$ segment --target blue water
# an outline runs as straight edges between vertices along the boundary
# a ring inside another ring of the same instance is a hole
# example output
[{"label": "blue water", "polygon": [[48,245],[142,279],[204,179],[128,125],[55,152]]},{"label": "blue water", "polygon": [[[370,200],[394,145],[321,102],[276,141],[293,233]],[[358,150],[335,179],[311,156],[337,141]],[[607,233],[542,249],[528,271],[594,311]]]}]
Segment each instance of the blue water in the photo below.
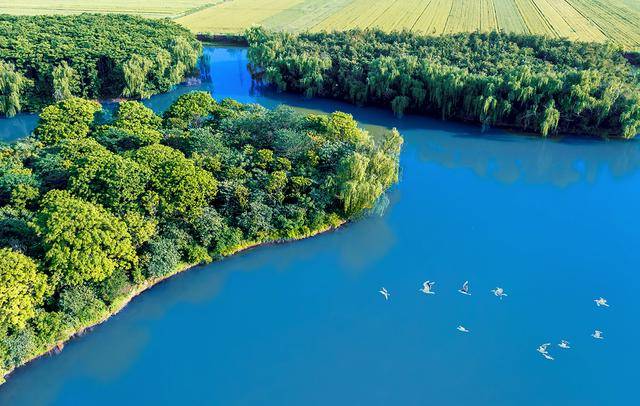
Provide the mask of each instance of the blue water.
[{"label": "blue water", "polygon": [[[266,405],[627,405],[636,403],[634,390],[640,361],[637,291],[640,287],[638,238],[640,233],[640,143],[579,140],[552,141],[509,134],[423,118],[395,119],[386,111],[358,108],[323,100],[309,100],[251,89],[244,49],[206,49],[212,60],[212,83],[203,85],[218,98],[227,97],[273,106],[281,102],[318,111],[347,110],[372,131],[396,125],[405,137],[400,183],[389,194],[391,202],[384,216],[368,218],[334,232],[296,243],[257,248],[225,260],[181,274],[135,299],[124,311],[86,335],[67,344],[61,355],[42,358],[14,373],[0,389],[0,405],[155,404]],[[427,297],[417,291],[425,279],[436,280],[436,295]],[[535,351],[538,345],[549,340],[555,361],[547,361]],[[159,110],[176,95],[160,95],[148,103]],[[488,292],[499,285],[510,295],[501,301]],[[473,296],[465,297],[455,291],[468,279]],[[612,307],[597,309],[592,299],[603,295]],[[570,340],[573,349],[563,351],[555,345],[562,339]],[[389,302],[376,292],[384,285],[392,293]],[[596,328],[604,332],[605,340],[597,341],[589,336]],[[460,323],[472,331],[465,335],[455,330]]]}]

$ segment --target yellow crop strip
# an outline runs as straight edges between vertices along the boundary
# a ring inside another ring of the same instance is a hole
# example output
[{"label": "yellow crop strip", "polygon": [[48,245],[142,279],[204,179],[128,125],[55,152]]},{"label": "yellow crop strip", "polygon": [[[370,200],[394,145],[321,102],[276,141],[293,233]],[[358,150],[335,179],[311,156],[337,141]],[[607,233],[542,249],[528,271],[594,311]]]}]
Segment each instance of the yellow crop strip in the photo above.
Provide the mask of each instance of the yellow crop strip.
[{"label": "yellow crop strip", "polygon": [[438,35],[444,33],[446,24],[450,14],[454,0],[432,0],[428,5],[419,19],[414,26],[414,30],[428,34]]},{"label": "yellow crop strip", "polygon": [[533,0],[515,0],[516,5],[530,33],[544,35],[555,35],[555,32],[551,24],[548,19],[535,4]]},{"label": "yellow crop strip", "polygon": [[498,25],[499,28],[507,32],[522,33],[528,33],[530,32],[514,0],[494,0],[494,3]]},{"label": "yellow crop strip", "polygon": [[605,41],[606,37],[599,28],[584,15],[580,13],[570,4],[565,0],[554,0],[551,4],[556,9],[559,14],[563,16],[568,25],[574,29],[576,34],[576,39],[579,39],[589,41]]},{"label": "yellow crop strip", "polygon": [[499,28],[497,20],[495,6],[493,0],[480,0],[480,11],[481,15],[480,22],[480,31],[487,32],[496,30]]}]

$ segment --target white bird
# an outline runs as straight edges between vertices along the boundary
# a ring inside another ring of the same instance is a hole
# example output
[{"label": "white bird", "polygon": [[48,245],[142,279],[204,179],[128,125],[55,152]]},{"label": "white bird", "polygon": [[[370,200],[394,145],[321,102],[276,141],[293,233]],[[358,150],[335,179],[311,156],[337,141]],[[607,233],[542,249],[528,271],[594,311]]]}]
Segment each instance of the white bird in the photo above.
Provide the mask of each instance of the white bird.
[{"label": "white bird", "polygon": [[469,282],[467,281],[465,281],[461,289],[458,290],[459,293],[466,295],[471,295],[471,293],[469,291]]},{"label": "white bird", "polygon": [[596,330],[595,330],[593,334],[591,334],[592,337],[596,339],[604,339],[603,334],[602,336],[602,331]]},{"label": "white bird", "polygon": [[542,354],[545,359],[550,360],[554,360],[554,358],[550,355],[548,353],[544,353]]},{"label": "white bird", "polygon": [[558,345],[561,348],[565,349],[569,349],[571,348],[568,341],[567,341],[563,339]]},{"label": "white bird", "polygon": [[594,299],[594,301],[598,307],[603,307],[601,306],[608,307],[609,307],[609,304],[607,302],[607,300],[601,297],[597,299]]},{"label": "white bird", "polygon": [[390,295],[386,288],[382,287],[380,291],[378,292],[380,293],[384,296],[385,300],[389,300],[388,299]]},{"label": "white bird", "polygon": [[504,289],[499,287],[497,287],[491,291],[493,294],[501,299],[504,297],[508,296],[504,291]]},{"label": "white bird", "polygon": [[545,343],[541,345],[537,348],[537,350],[538,352],[544,355],[545,354],[547,354],[547,348],[552,344],[550,343]]},{"label": "white bird", "polygon": [[435,282],[431,281],[425,281],[421,290],[420,291],[426,294],[435,294],[432,289],[435,284]]},{"label": "white bird", "polygon": [[458,331],[465,333],[469,333],[470,331],[468,329],[461,325],[460,324],[457,328]]}]

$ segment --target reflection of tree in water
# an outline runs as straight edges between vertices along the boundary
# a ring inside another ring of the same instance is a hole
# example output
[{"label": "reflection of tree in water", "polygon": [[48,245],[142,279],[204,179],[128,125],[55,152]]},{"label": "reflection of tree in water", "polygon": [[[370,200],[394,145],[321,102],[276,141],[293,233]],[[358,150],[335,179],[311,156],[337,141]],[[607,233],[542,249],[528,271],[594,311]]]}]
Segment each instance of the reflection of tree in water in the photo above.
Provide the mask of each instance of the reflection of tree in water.
[{"label": "reflection of tree in water", "polygon": [[537,184],[550,184],[561,187],[580,181],[594,182],[604,169],[616,178],[633,174],[640,167],[640,145],[634,141],[609,141],[576,139],[554,140],[515,136],[502,132],[479,133],[461,132],[443,129],[429,130],[405,130],[405,138],[410,145],[415,148],[420,159],[452,168],[471,168],[477,175],[490,177],[501,182],[510,183],[518,181]]}]

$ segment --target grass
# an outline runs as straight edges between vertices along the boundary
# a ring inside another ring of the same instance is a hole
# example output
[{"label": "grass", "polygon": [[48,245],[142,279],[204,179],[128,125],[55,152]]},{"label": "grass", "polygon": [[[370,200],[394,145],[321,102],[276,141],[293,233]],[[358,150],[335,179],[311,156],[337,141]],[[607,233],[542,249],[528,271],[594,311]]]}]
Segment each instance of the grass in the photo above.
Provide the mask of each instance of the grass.
[{"label": "grass", "polygon": [[520,33],[532,33],[588,41],[611,41],[628,48],[640,47],[640,1],[636,0],[376,0],[230,0],[176,20],[197,32],[237,33],[252,25],[262,25],[271,29],[297,32],[307,30],[311,31],[375,27],[387,30],[400,30],[405,29],[430,34],[437,34],[479,30],[483,31],[498,30]]}]

